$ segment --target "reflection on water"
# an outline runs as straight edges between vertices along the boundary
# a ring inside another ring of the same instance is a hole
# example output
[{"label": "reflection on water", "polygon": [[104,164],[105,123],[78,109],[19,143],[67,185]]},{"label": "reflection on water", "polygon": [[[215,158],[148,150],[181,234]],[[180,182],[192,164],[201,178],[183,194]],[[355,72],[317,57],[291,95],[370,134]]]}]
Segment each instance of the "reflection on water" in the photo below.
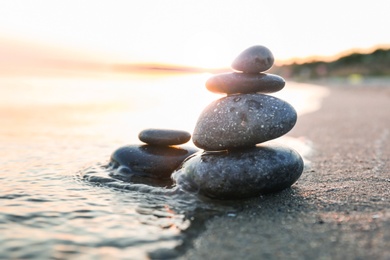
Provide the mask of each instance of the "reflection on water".
[{"label": "reflection on water", "polygon": [[[204,107],[220,96],[206,91],[204,84],[209,74],[142,79],[137,77],[120,77],[105,76],[97,79],[73,78],[0,78],[0,188],[0,228],[2,236],[0,243],[0,258],[103,258],[117,258],[144,259],[149,251],[154,256],[172,256],[173,252],[165,249],[182,248],[186,245],[184,237],[191,233],[191,228],[198,228],[203,219],[216,214],[223,214],[234,209],[230,206],[202,201],[191,195],[181,194],[161,188],[142,185],[132,186],[109,177],[105,168],[101,166],[106,163],[112,151],[122,145],[139,142],[137,138],[139,131],[145,128],[171,128],[192,131],[198,116]],[[307,112],[308,105],[314,104],[325,93],[322,88],[289,83],[280,94],[297,108],[299,114]],[[295,139],[297,150],[305,154],[308,150],[307,143]],[[80,175],[89,180],[84,182]]]}]

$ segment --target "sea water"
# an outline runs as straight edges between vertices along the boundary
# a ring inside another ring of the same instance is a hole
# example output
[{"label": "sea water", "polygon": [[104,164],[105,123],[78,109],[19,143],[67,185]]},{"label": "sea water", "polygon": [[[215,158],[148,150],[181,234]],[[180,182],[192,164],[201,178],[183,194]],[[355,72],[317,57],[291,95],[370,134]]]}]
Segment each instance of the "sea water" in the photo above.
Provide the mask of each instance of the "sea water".
[{"label": "sea water", "polygon": [[[171,258],[184,251],[191,243],[191,238],[201,231],[206,220],[218,214],[233,214],[237,207],[233,204],[210,201],[172,189],[126,183],[110,178],[106,166],[111,153],[121,145],[140,143],[137,137],[140,130],[147,128],[165,128],[192,131],[200,112],[212,101],[222,96],[206,91],[204,84],[209,74],[194,74],[188,75],[155,76],[145,75],[122,76],[104,75],[93,77],[0,77],[0,259],[128,259]],[[285,88],[276,95],[292,104],[301,115],[319,108],[321,99],[326,95],[326,90],[321,87],[288,82]],[[287,137],[278,140],[295,148],[304,156],[310,152],[310,140]]]}]

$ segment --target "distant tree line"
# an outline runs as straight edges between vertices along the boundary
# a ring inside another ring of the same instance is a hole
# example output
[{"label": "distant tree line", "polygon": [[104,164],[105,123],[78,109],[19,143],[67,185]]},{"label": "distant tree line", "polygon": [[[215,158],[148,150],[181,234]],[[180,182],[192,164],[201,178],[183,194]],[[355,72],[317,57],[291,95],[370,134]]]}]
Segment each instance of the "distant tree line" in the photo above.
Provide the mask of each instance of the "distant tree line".
[{"label": "distant tree line", "polygon": [[340,58],[331,62],[318,61],[299,64],[294,63],[290,65],[275,66],[271,69],[270,73],[278,74],[285,78],[289,78],[301,80],[310,79],[315,79],[327,77],[348,77],[352,75],[357,75],[365,77],[368,76],[390,76],[390,49],[378,49],[369,54],[354,53]]}]

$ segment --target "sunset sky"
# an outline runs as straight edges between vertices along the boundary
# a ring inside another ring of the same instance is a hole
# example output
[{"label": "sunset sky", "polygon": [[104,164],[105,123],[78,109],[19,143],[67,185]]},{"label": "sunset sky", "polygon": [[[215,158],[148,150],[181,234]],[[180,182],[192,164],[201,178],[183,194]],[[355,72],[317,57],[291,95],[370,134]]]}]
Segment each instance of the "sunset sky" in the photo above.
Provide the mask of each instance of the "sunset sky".
[{"label": "sunset sky", "polygon": [[353,48],[366,49],[381,45],[390,47],[390,33],[388,28],[390,24],[390,0],[356,1],[342,1],[338,0],[318,1],[300,0],[290,1],[275,0],[271,1],[247,0],[234,1],[220,0],[209,1],[203,0],[192,1],[176,0],[154,1],[150,0],[134,1],[99,1],[95,0],[37,1],[12,0],[0,2],[0,58],[4,61],[4,57],[10,59],[18,53],[21,59],[36,48],[42,50],[35,55],[54,55],[55,48],[77,52],[76,57],[97,57],[108,62],[144,63],[153,62],[212,68],[229,66],[233,58],[245,48],[258,44],[264,45],[271,49],[279,63],[292,58],[306,58],[312,56],[331,56]]}]

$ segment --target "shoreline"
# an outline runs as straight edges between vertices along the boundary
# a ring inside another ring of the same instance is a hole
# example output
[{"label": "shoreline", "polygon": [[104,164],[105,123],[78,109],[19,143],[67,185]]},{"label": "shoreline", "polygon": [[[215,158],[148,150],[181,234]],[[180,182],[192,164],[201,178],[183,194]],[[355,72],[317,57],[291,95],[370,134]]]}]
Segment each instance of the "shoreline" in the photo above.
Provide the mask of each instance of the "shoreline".
[{"label": "shoreline", "polygon": [[361,86],[327,87],[329,94],[323,101],[320,110],[299,116],[297,124],[287,136],[296,137],[305,137],[314,143],[314,153],[307,158],[311,161],[310,167],[306,168],[297,183],[291,188],[278,193],[263,196],[242,202],[242,209],[233,216],[227,213],[206,221],[206,229],[192,241],[192,247],[179,259],[340,259],[344,258],[351,259],[390,259],[390,191],[390,113],[388,109],[390,102],[390,88],[386,87]]},{"label": "shoreline", "polygon": [[330,88],[336,87],[340,88],[351,87],[365,88],[370,87],[376,87],[383,88],[390,87],[390,76],[369,76],[365,77],[357,75],[352,75],[349,77],[332,77],[320,79],[316,79],[303,81],[296,81],[302,83],[312,84],[320,86],[324,86]]}]

